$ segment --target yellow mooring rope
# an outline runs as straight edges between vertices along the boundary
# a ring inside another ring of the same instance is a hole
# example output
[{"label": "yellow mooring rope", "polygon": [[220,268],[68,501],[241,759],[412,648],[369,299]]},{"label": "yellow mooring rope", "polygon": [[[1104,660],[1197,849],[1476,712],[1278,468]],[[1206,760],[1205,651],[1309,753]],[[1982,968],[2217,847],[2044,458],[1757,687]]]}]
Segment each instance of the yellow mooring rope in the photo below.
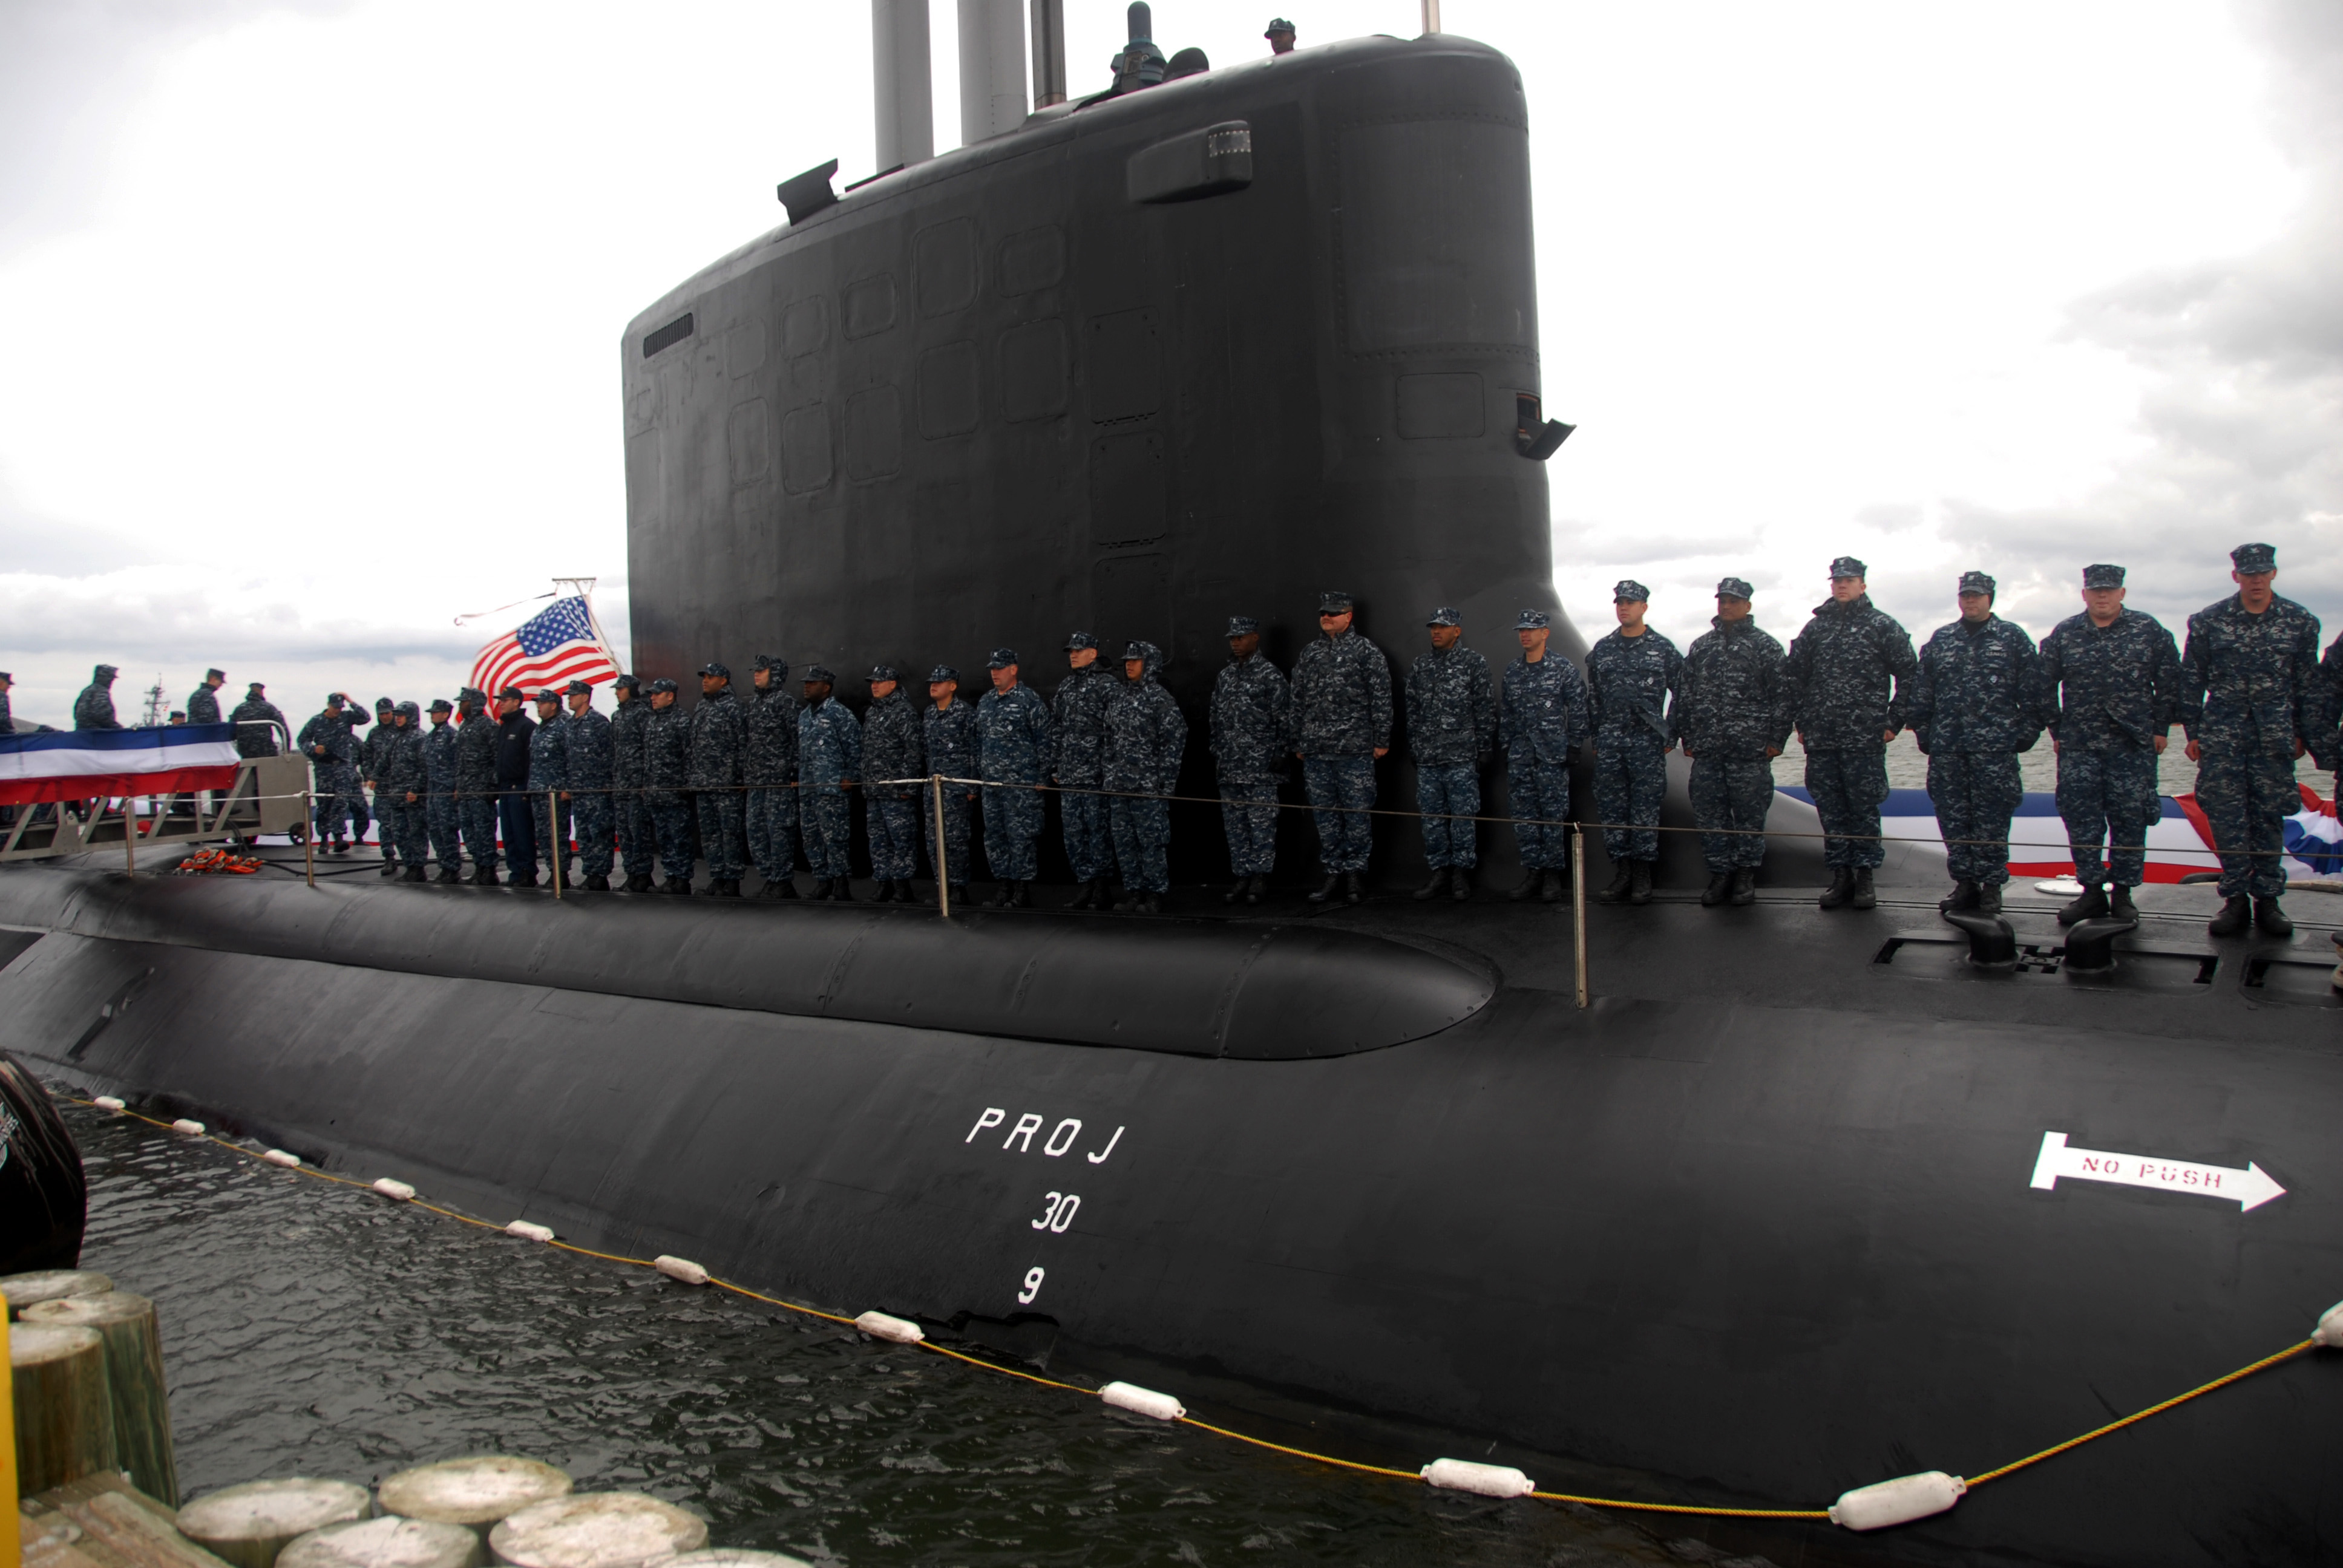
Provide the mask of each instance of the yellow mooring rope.
[{"label": "yellow mooring rope", "polygon": [[[2317,1348],[2317,1341],[2306,1340],[2157,1404],[1966,1481],[1968,1491],[2186,1403]],[[1766,1509],[1664,1503],[1534,1490],[1530,1498],[1606,1509],[1667,1514],[1787,1520],[1827,1520],[1828,1509]],[[1329,1467],[1419,1483],[1424,1480],[1419,1473],[1351,1461],[1274,1442],[1182,1415],[1177,1422],[1232,1441]],[[914,1347],[989,1372],[1090,1398],[1101,1397],[1099,1391],[1016,1370],[921,1340]],[[853,1327],[855,1319],[776,1298],[710,1275],[707,1283],[736,1295],[836,1324]],[[656,1261],[592,1250],[557,1239],[544,1243],[572,1253],[627,1266],[657,1268]],[[506,1226],[411,1198],[411,1206],[481,1229],[507,1234]],[[371,1184],[302,1164],[277,1168],[367,1191],[376,1191]],[[206,1132],[205,1141],[256,1161],[266,1163],[255,1150]],[[176,1132],[172,1124],[126,1109],[114,1113]],[[73,1103],[100,1110],[93,1101],[73,1097]]]}]

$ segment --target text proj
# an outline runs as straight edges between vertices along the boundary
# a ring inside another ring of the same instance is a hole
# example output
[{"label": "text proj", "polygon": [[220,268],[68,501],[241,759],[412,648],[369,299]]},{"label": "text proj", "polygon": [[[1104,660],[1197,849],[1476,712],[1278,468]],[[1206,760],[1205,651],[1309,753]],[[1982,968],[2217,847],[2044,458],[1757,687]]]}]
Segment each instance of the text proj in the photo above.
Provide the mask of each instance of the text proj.
[{"label": "text proj", "polygon": [[2252,1161],[2243,1170],[2070,1147],[2063,1132],[2045,1131],[2031,1184],[2036,1189],[2053,1190],[2060,1178],[2086,1180],[2185,1192],[2239,1202],[2243,1213],[2285,1194],[2285,1190]]},{"label": "text proj", "polygon": [[[1051,1158],[1061,1157],[1072,1150],[1083,1129],[1082,1120],[1070,1117],[1060,1120],[1042,1141],[1039,1152]],[[1021,1153],[1034,1152],[1033,1141],[1045,1123],[1045,1117],[1030,1111],[1022,1113],[1008,1133],[1001,1147],[1005,1151],[1014,1148]],[[1008,1113],[1001,1108],[985,1108],[964,1140],[964,1144],[971,1142],[980,1134],[1005,1124]],[[1102,1164],[1113,1152],[1125,1128],[1119,1125],[1103,1147],[1084,1156],[1090,1164]]]}]

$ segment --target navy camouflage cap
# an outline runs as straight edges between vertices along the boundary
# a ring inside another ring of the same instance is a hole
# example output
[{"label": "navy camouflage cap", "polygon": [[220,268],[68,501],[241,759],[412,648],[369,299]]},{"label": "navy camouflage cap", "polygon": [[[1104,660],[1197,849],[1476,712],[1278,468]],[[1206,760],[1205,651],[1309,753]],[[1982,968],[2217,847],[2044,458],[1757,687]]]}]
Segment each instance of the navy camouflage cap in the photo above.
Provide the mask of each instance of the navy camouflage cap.
[{"label": "navy camouflage cap", "polygon": [[387,696],[384,696],[377,699],[374,706],[376,711],[379,712],[395,710],[396,705],[393,699]]},{"label": "navy camouflage cap", "polygon": [[[258,681],[248,682],[247,689],[249,693],[258,693],[266,690],[266,683]],[[4,672],[0,672],[0,679],[13,679]]]},{"label": "navy camouflage cap", "polygon": [[1972,569],[1963,573],[1959,578],[1956,592],[1961,595],[1976,593],[1993,596],[1997,592],[1996,581],[1993,577],[1980,570]]},{"label": "navy camouflage cap", "polygon": [[755,657],[754,667],[756,670],[771,672],[773,679],[786,679],[789,667],[785,658],[767,654],[759,654]]},{"label": "navy camouflage cap", "polygon": [[1835,558],[1830,564],[1829,574],[1833,579],[1846,578],[1867,578],[1867,568],[1862,560],[1850,555]]},{"label": "navy camouflage cap", "polygon": [[1550,625],[1547,612],[1531,607],[1521,611],[1514,629],[1519,630],[1544,628]]},{"label": "navy camouflage cap", "polygon": [[647,689],[650,694],[655,695],[663,693],[673,694],[679,690],[678,684],[673,678],[660,678],[650,682]]},{"label": "navy camouflage cap", "polygon": [[1268,38],[1280,31],[1292,35],[1296,34],[1297,30],[1292,21],[1281,16],[1272,18],[1263,35]]},{"label": "navy camouflage cap", "polygon": [[727,666],[718,661],[711,660],[701,668],[698,673],[703,677],[715,677],[729,680],[731,673]]},{"label": "navy camouflage cap", "polygon": [[2275,548],[2266,543],[2247,543],[2229,552],[2235,569],[2245,575],[2276,571]]},{"label": "navy camouflage cap", "polygon": [[1006,647],[1001,647],[994,649],[988,662],[989,668],[999,669],[1017,665],[1021,662],[1015,649]]},{"label": "navy camouflage cap", "polygon": [[959,673],[956,668],[946,664],[939,664],[931,669],[929,678],[930,684],[944,682],[958,682]]},{"label": "navy camouflage cap", "polygon": [[[330,708],[341,705],[345,699],[343,694],[337,691],[329,691],[325,697],[325,706]],[[508,694],[518,695],[518,693],[508,689]]]},{"label": "navy camouflage cap", "polygon": [[396,714],[407,719],[410,725],[420,719],[421,711],[412,700],[397,703],[393,710]]},{"label": "navy camouflage cap", "polygon": [[574,678],[564,687],[565,695],[591,695],[593,688],[591,684],[586,680]]},{"label": "navy camouflage cap", "polygon": [[1063,651],[1071,652],[1086,649],[1094,649],[1099,646],[1095,638],[1086,631],[1075,631],[1071,634],[1063,646]]},{"label": "navy camouflage cap", "polygon": [[1614,602],[1648,602],[1651,591],[1644,585],[1633,579],[1623,579],[1614,585]]},{"label": "navy camouflage cap", "polygon": [[882,663],[873,665],[870,672],[869,678],[871,683],[890,682],[899,681],[900,678],[898,671],[892,667]]},{"label": "navy camouflage cap", "polygon": [[1452,607],[1441,606],[1430,610],[1425,623],[1427,627],[1461,627],[1461,611]]},{"label": "navy camouflage cap", "polygon": [[476,703],[485,706],[487,699],[486,693],[479,689],[469,687],[459,688],[458,703]]},{"label": "navy camouflage cap", "polygon": [[533,700],[539,705],[548,704],[559,705],[562,699],[562,693],[553,689],[548,688],[540,690]]},{"label": "navy camouflage cap", "polygon": [[1144,660],[1148,656],[1147,646],[1138,639],[1128,640],[1122,658],[1127,662],[1132,660]]},{"label": "navy camouflage cap", "polygon": [[2082,573],[2082,586],[2086,588],[2111,588],[2125,587],[2126,568],[2121,566],[2106,563],[2094,563],[2084,568]]},{"label": "navy camouflage cap", "polygon": [[629,673],[622,673],[617,677],[613,683],[614,689],[640,690],[642,684],[636,675]]},{"label": "navy camouflage cap", "polygon": [[803,682],[807,684],[834,684],[835,677],[827,668],[819,664],[807,666],[802,678]]},{"label": "navy camouflage cap", "polygon": [[447,699],[434,699],[429,705],[429,711],[435,713],[451,712],[453,706]]},{"label": "navy camouflage cap", "polygon": [[1754,598],[1754,588],[1747,580],[1729,576],[1720,579],[1715,594],[1718,598],[1731,597],[1747,599]]},{"label": "navy camouflage cap", "polygon": [[1240,615],[1230,616],[1225,636],[1230,638],[1259,634],[1261,628],[1258,620],[1253,617]]},{"label": "navy camouflage cap", "polygon": [[1319,604],[1319,612],[1322,616],[1346,613],[1355,608],[1353,598],[1349,593],[1340,590],[1327,590],[1321,593]]},{"label": "navy camouflage cap", "polygon": [[117,677],[119,673],[118,668],[109,664],[101,663],[95,666],[93,673],[96,680],[103,682]]},{"label": "navy camouflage cap", "polygon": [[207,668],[205,678],[206,681],[214,679],[226,680],[226,672],[216,668]]}]

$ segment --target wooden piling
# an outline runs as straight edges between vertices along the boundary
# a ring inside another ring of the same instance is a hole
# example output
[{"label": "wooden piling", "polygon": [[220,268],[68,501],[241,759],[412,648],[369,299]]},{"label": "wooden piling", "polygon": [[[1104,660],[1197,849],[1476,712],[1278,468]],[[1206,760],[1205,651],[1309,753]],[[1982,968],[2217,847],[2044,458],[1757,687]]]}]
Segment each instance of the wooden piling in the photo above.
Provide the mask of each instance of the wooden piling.
[{"label": "wooden piling", "polygon": [[707,1524],[695,1515],[645,1493],[616,1492],[575,1494],[517,1512],[493,1528],[489,1543],[496,1563],[518,1568],[618,1568],[700,1549],[707,1543]]},{"label": "wooden piling", "polygon": [[24,1310],[33,1305],[65,1297],[88,1297],[108,1292],[115,1288],[111,1278],[100,1272],[77,1270],[54,1270],[0,1276],[0,1294],[7,1299],[9,1317],[20,1318]]},{"label": "wooden piling", "polygon": [[272,1568],[283,1549],[297,1538],[329,1525],[367,1518],[372,1513],[372,1499],[366,1488],[340,1482],[299,1477],[246,1483],[205,1495],[178,1511],[178,1531],[236,1568]]},{"label": "wooden piling", "polygon": [[381,1481],[377,1491],[380,1508],[387,1514],[465,1526],[485,1542],[490,1530],[508,1516],[529,1507],[568,1495],[574,1487],[570,1476],[555,1467],[522,1457],[493,1454],[453,1459],[399,1472]]},{"label": "wooden piling", "polygon": [[51,1326],[76,1326],[96,1331],[103,1340],[118,1466],[128,1473],[134,1487],[175,1509],[179,1499],[156,1309],[151,1299],[118,1290],[97,1295],[62,1298],[27,1307],[23,1322]]},{"label": "wooden piling", "polygon": [[87,1475],[116,1468],[114,1430],[106,1382],[104,1342],[96,1330],[19,1323],[13,1325],[9,1338],[14,1435],[21,1495],[31,1496]]},{"label": "wooden piling", "polygon": [[481,1568],[487,1558],[480,1536],[463,1526],[411,1518],[387,1516],[337,1524],[306,1533],[287,1545],[277,1558],[277,1568]]}]

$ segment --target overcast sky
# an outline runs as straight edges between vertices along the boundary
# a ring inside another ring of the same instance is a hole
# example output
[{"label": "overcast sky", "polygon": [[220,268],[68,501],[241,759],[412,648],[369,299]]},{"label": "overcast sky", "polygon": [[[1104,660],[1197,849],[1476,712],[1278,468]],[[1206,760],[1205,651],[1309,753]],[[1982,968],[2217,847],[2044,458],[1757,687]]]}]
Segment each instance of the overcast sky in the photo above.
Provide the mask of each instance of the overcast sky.
[{"label": "overcast sky", "polygon": [[[1787,634],[1819,597],[1830,556],[1863,555],[1881,603],[1921,633],[1948,616],[1955,576],[1975,565],[2002,578],[2003,609],[2038,633],[2074,606],[2077,568],[2106,558],[2131,567],[2135,605],[2177,618],[2226,591],[2227,548],[2251,537],[2279,546],[2282,588],[2343,630],[2343,5],[2324,0],[1615,5],[1615,0],[1445,0],[1446,26],[1505,49],[1530,92],[1546,404],[1582,429],[1552,462],[1557,588],[1579,624],[1599,633],[1617,576],[1651,584],[1655,624],[1687,640],[1725,571],[1758,584],[1760,621]],[[16,713],[59,720],[96,658],[125,666],[118,701],[160,675],[176,699],[214,662],[304,713],[331,687],[420,699],[451,689],[496,619],[457,628],[454,617],[544,591],[554,573],[599,576],[597,607],[623,640],[625,548],[616,346],[629,316],[709,260],[776,225],[775,180],[837,156],[843,183],[872,171],[867,5],[669,1],[659,6],[464,0],[21,0],[0,10],[0,665],[17,676]],[[1226,62],[1259,54],[1265,5],[1163,0],[1157,35]],[[1304,43],[1418,28],[1415,0],[1290,1]],[[1067,0],[1072,86],[1094,91],[1122,34],[1121,5]],[[950,0],[933,4],[939,135],[958,128]]]}]

